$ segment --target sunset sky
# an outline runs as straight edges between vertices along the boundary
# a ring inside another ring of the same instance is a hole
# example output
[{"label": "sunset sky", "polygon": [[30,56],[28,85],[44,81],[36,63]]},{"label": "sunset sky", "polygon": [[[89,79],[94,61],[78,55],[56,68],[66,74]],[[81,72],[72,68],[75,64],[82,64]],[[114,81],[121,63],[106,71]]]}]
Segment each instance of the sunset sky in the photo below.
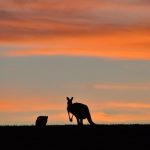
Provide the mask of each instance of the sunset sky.
[{"label": "sunset sky", "polygon": [[0,0],[0,125],[33,125],[37,116],[42,115],[48,115],[48,124],[77,124],[74,117],[73,123],[70,123],[68,117],[66,109],[66,97],[74,97],[74,102],[80,102],[88,105],[94,122],[99,124],[122,123],[150,123],[150,0],[54,0]]}]

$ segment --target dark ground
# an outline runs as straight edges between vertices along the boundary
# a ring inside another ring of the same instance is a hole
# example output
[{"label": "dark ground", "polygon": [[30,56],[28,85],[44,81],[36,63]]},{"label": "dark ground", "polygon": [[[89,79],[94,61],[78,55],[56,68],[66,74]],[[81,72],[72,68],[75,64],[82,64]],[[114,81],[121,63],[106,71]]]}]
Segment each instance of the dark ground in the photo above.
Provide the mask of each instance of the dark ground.
[{"label": "dark ground", "polygon": [[134,150],[139,149],[143,150],[150,149],[150,125],[98,125],[94,126],[86,125],[80,127],[76,125],[50,125],[45,127],[41,128],[34,126],[0,126],[0,141],[2,149],[6,150],[8,149],[31,150],[35,149],[48,150],[58,150],[56,149],[65,150],[69,150],[76,149],[80,150],[84,149],[99,150],[107,150],[111,149],[114,150],[118,149],[121,150],[125,149],[128,150],[132,149]]}]

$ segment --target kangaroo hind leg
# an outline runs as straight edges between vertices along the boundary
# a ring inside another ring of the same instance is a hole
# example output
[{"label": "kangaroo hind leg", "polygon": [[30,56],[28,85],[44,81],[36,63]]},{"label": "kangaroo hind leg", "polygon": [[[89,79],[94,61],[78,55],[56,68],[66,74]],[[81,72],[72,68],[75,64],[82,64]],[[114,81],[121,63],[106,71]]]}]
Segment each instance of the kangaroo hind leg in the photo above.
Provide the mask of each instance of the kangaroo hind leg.
[{"label": "kangaroo hind leg", "polygon": [[80,124],[80,122],[79,118],[76,117],[77,123],[79,126]]},{"label": "kangaroo hind leg", "polygon": [[83,119],[80,119],[80,125],[83,125]]},{"label": "kangaroo hind leg", "polygon": [[76,118],[77,120],[77,124],[79,125],[83,125],[83,119]]}]

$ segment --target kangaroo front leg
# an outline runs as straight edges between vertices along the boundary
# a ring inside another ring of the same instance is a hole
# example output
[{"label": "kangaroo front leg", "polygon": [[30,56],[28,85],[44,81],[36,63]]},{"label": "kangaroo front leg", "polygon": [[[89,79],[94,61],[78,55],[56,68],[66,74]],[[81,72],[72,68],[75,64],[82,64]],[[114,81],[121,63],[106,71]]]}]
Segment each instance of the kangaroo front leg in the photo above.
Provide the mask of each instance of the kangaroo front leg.
[{"label": "kangaroo front leg", "polygon": [[70,113],[68,112],[69,122],[70,120],[72,123],[73,118],[73,114],[72,117],[70,117]]},{"label": "kangaroo front leg", "polygon": [[70,122],[74,121],[73,120],[73,113],[71,119],[70,117]]}]

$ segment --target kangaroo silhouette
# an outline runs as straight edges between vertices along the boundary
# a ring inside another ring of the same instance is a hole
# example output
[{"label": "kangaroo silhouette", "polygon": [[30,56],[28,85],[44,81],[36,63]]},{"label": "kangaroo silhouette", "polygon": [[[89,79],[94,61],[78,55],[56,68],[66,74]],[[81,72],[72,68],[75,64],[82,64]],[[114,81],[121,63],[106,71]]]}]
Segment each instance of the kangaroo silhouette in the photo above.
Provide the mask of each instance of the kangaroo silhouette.
[{"label": "kangaroo silhouette", "polygon": [[[95,124],[92,120],[91,115],[89,109],[87,105],[81,103],[77,103],[76,101],[76,103],[72,103],[73,97],[72,98],[66,97],[67,101],[67,110],[70,122],[74,121],[73,120],[73,114],[76,118],[78,126],[79,125],[83,125],[83,119],[87,119],[90,124],[91,125],[95,125]],[[70,114],[71,112],[72,116],[71,118]]]},{"label": "kangaroo silhouette", "polygon": [[48,120],[48,116],[38,116],[36,120],[35,125],[41,127],[46,126]]}]

